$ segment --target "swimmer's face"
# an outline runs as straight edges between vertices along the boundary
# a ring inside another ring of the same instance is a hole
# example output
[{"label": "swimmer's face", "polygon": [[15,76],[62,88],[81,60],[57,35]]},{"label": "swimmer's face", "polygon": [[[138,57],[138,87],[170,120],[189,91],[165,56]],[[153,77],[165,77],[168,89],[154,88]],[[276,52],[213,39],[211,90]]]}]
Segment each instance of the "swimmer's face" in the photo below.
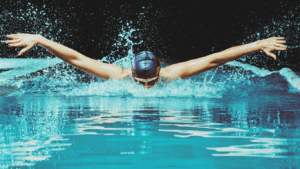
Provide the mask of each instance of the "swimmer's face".
[{"label": "swimmer's face", "polygon": [[144,89],[148,89],[151,88],[156,84],[157,84],[160,77],[158,77],[160,76],[148,79],[142,79],[140,78],[132,77],[134,81],[138,82],[143,85]]},{"label": "swimmer's face", "polygon": [[[137,82],[142,85],[143,85],[144,89],[148,89],[153,87],[154,85],[158,83],[160,77],[158,73],[158,76],[156,77],[151,78],[147,79],[140,78],[134,77],[132,75],[132,79],[136,82]],[[160,66],[156,68],[157,72],[159,72],[161,68],[160,67]],[[133,70],[134,69],[130,70],[133,71]]]},{"label": "swimmer's face", "polygon": [[154,85],[144,86],[146,85],[143,86],[145,90],[146,89],[152,88],[156,83],[157,85],[158,80]]}]

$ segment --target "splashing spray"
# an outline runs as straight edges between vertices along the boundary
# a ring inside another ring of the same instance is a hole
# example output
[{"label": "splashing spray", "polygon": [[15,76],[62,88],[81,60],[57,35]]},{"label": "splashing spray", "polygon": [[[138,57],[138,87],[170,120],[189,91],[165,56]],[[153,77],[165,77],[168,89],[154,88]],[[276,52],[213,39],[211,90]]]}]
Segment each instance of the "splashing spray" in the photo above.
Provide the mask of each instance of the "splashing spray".
[{"label": "splashing spray", "polygon": [[[134,45],[138,45],[144,42],[143,41],[143,40],[137,43],[133,43],[132,39],[131,41],[132,35],[132,34],[134,31],[138,31],[140,29],[133,29],[127,21],[127,27],[122,26],[121,32],[118,34],[118,38],[117,40],[113,39],[116,41],[112,46],[121,47],[126,46],[128,49],[127,56],[126,56],[123,58],[116,58],[111,56],[116,52],[114,51],[112,51],[108,56],[104,57],[100,60],[99,61],[103,62],[103,61],[116,65],[120,66],[124,68],[128,68],[131,67],[131,62],[134,57],[133,48]],[[124,41],[126,42],[123,46],[122,42]]]}]

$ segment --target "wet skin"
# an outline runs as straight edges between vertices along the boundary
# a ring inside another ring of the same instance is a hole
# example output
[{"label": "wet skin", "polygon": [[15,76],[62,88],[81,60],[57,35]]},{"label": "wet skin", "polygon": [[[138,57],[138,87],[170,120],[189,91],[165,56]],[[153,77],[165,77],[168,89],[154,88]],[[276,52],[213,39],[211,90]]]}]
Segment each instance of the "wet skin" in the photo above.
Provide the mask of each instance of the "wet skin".
[{"label": "wet skin", "polygon": [[[155,84],[151,85],[143,85],[144,89],[148,89],[151,88],[157,84],[160,78],[160,76],[163,76],[164,77],[166,73],[164,68],[161,68],[160,66],[156,68],[157,70],[158,73],[159,71],[159,75],[157,81],[156,80]],[[132,75],[132,70],[133,72],[132,68],[128,68],[130,69],[126,69],[125,72],[126,74],[131,76],[132,78],[132,80],[136,80],[139,81],[138,79],[134,79]],[[143,79],[146,80],[148,79]],[[141,77],[140,79],[142,79]]]},{"label": "wet skin", "polygon": [[[147,89],[151,88],[157,84],[160,78],[160,77],[159,75],[158,79],[155,84],[151,85],[143,85],[144,89]],[[132,80],[134,80],[134,78],[132,76],[131,74]],[[145,80],[146,80],[146,79],[145,78]],[[137,81],[138,81],[138,80],[137,79]]]},{"label": "wet skin", "polygon": [[[263,40],[259,40],[249,43],[232,47],[222,51],[198,58],[170,65],[159,70],[158,71],[160,76],[172,80],[178,78],[184,79],[220,66],[228,62],[238,59],[244,55],[259,51],[264,51],[269,56],[276,60],[277,56],[271,51],[282,51],[287,50],[286,42],[284,37],[275,37],[275,36]],[[88,57],[72,49],[53,41],[43,37],[42,35],[36,34],[26,34],[23,33],[19,34],[10,34],[5,36],[13,40],[1,41],[1,42],[9,44],[10,47],[24,47],[18,54],[19,56],[31,49],[34,45],[39,45],[45,48],[56,56],[68,63],[90,74],[106,80],[111,78],[120,79],[127,77],[128,75],[132,76],[131,68],[125,69],[119,66],[102,62]],[[144,86],[144,89],[152,88],[158,81],[153,85],[148,85]]]},{"label": "wet skin", "polygon": [[153,87],[154,85],[158,83],[160,77],[159,75],[158,79],[155,84],[151,85],[143,85],[144,89],[148,89]]}]

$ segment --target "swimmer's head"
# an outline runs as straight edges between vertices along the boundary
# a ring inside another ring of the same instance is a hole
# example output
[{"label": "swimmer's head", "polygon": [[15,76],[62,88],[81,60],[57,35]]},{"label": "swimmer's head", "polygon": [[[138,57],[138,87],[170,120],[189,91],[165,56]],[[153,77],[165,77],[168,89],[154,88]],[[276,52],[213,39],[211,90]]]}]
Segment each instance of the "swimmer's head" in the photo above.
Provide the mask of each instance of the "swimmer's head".
[{"label": "swimmer's head", "polygon": [[158,60],[152,52],[146,51],[142,51],[135,55],[135,57],[132,62],[132,75],[134,80],[145,86],[152,86],[158,81],[160,69],[160,64]]}]

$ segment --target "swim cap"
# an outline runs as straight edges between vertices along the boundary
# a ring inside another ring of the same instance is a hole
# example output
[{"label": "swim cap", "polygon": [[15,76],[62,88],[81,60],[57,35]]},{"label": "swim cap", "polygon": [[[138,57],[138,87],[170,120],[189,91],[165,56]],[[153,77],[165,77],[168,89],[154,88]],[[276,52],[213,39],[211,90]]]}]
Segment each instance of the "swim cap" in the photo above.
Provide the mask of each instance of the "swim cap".
[{"label": "swim cap", "polygon": [[160,64],[158,60],[152,52],[146,51],[142,51],[135,55],[135,58],[133,59],[132,66],[132,74],[134,77],[146,79],[156,77],[159,73],[156,68],[159,66],[160,66]]}]

